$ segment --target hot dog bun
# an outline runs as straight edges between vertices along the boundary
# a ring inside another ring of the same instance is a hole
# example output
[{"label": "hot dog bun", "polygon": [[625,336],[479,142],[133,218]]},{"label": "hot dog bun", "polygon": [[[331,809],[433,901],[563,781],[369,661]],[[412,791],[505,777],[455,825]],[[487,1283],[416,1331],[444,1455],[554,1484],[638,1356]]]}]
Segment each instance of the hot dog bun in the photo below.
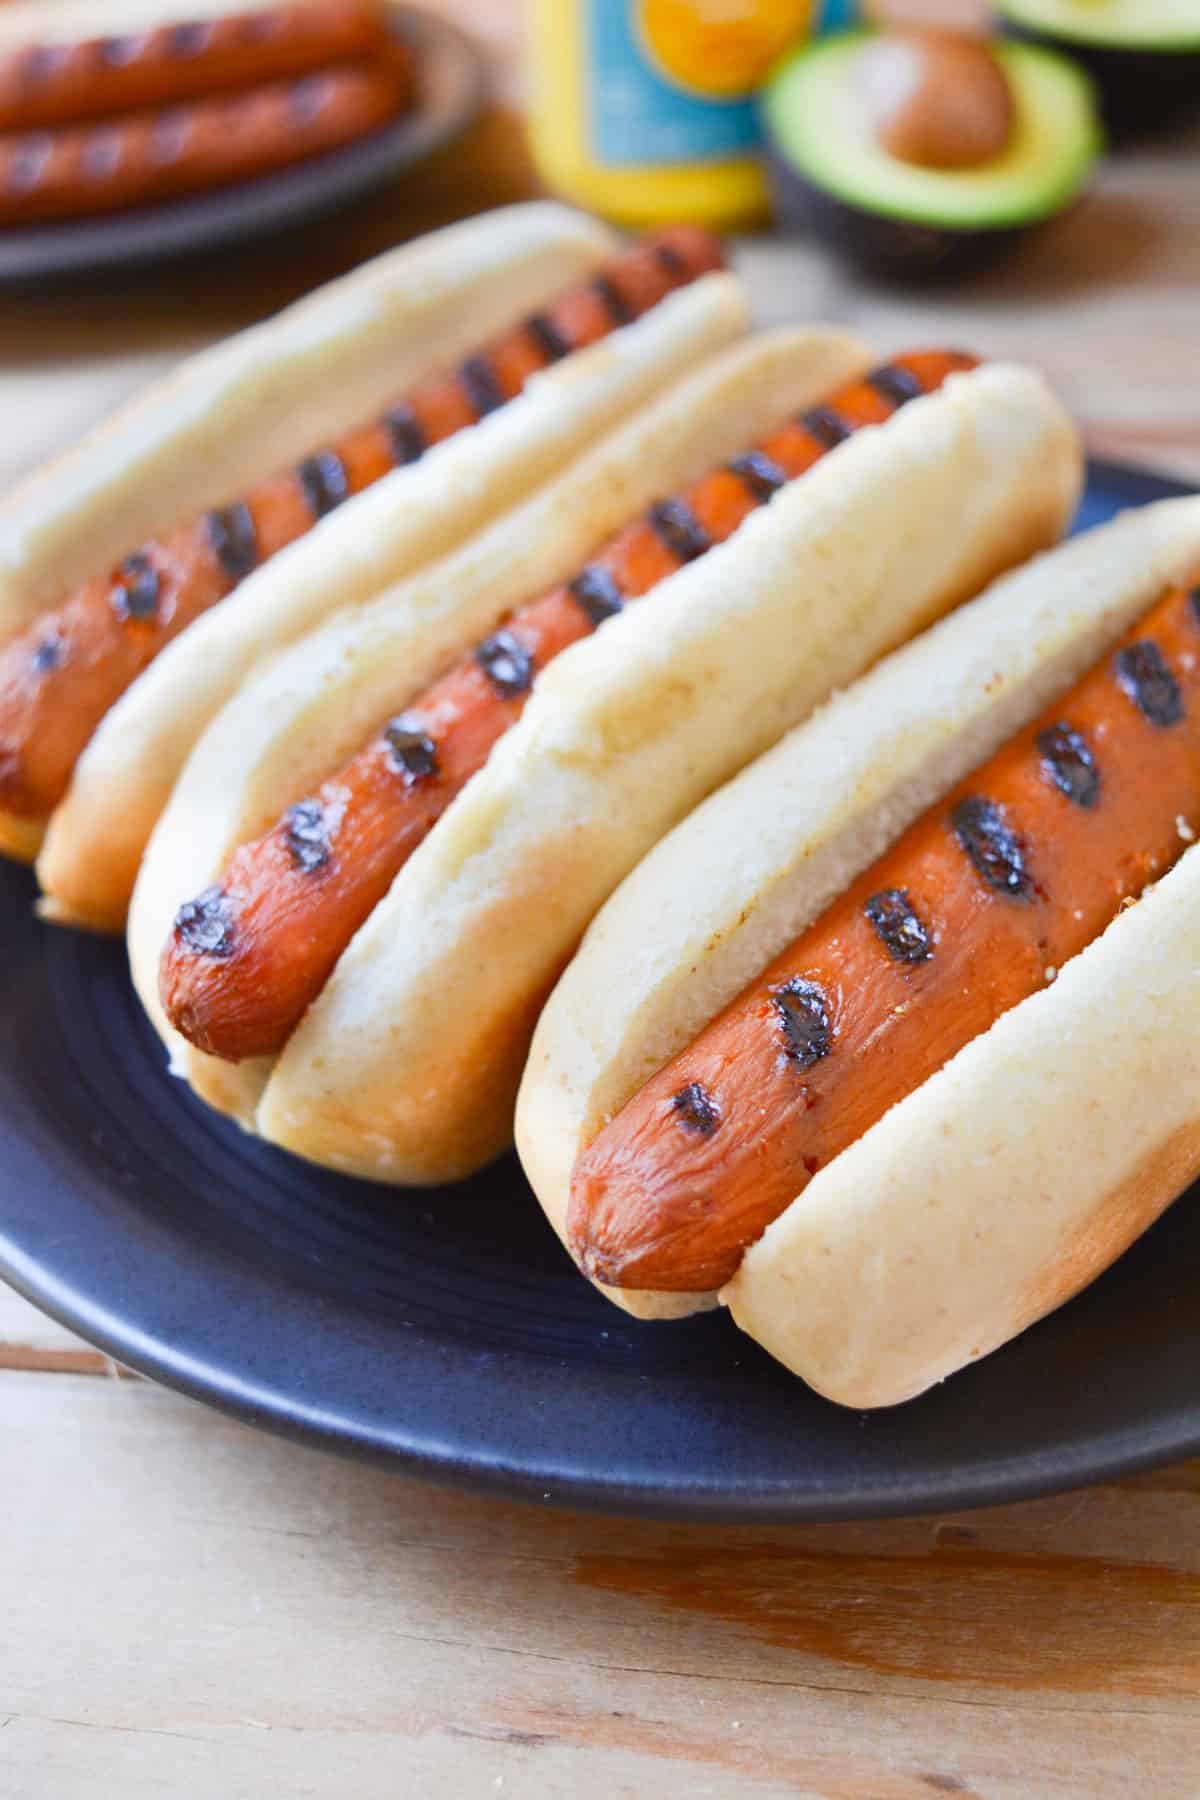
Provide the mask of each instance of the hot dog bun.
[{"label": "hot dog bun", "polygon": [[[332,512],[295,544],[271,558],[162,651],[105,716],[78,764],[67,795],[55,813],[39,863],[46,915],[59,921],[120,930],[144,845],[192,742],[261,655],[304,633],[335,606],[359,601],[433,558],[518,499],[596,436],[685,369],[738,334],[748,323],[744,298],[733,276],[711,276],[672,296],[640,320],[534,377],[520,397]],[[514,300],[506,324],[562,283],[553,278],[554,253],[548,246],[513,295],[514,282],[501,282]],[[454,350],[477,340],[464,304]],[[397,355],[410,368],[418,353],[403,333]],[[415,293],[434,287],[427,259]],[[575,249],[568,214],[567,267]],[[490,290],[483,323],[496,317]],[[447,333],[442,325],[435,334],[439,357]]]},{"label": "hot dog bun", "polygon": [[[1185,1097],[1198,1047],[1181,1046],[1176,1073],[1166,1078],[1170,1044],[1182,1043],[1177,1016],[1135,1001],[1146,919],[1160,919],[1164,944],[1179,917],[1174,898],[1199,879],[1190,853],[1156,891],[1062,971],[1052,988],[1015,1008],[820,1172],[748,1253],[723,1294],[737,1321],[823,1393],[856,1407],[902,1400],[1013,1333],[1089,1279],[1179,1190],[1200,1134],[1187,1126]],[[518,1145],[533,1187],[563,1236],[572,1168],[583,1144],[930,805],[1073,682],[1200,554],[1200,499],[1148,507],[1039,558],[888,659],[710,799],[655,849],[600,913],[540,1020],[517,1108]],[[617,1303],[644,1317],[679,1316],[717,1296],[606,1290]],[[1118,1091],[1122,1132],[1079,1144],[1063,1122]],[[1108,983],[1129,1038],[1101,1030],[1097,982]],[[1062,1045],[1087,1041],[1086,1056],[1062,1060]],[[1125,1081],[1114,1088],[1109,1073],[1125,1055]],[[970,1248],[976,1231],[992,1246],[984,1257]],[[649,939],[634,921],[660,921]]]},{"label": "hot dog bun", "polygon": [[[193,1051],[166,1025],[158,993],[158,961],[178,905],[213,879],[233,847],[257,834],[354,751],[375,725],[543,583],[570,575],[596,544],[673,480],[695,472],[743,442],[772,407],[798,407],[868,361],[867,347],[849,333],[787,330],[750,339],[727,349],[603,441],[555,481],[440,562],[360,607],[346,609],[272,662],[217,715],[192,754],[148,848],[130,911],[129,942],[134,984],[174,1057],[206,1100],[251,1126],[271,1064],[228,1065]],[[646,344],[647,366],[661,370],[662,345]]]},{"label": "hot dog bun", "polygon": [[[855,435],[747,520],[733,538],[658,586],[651,604],[632,607],[562,655],[540,678],[524,714],[431,832],[354,940],[272,1070],[187,1059],[193,1084],[274,1141],[323,1163],[400,1183],[432,1182],[465,1174],[508,1143],[516,1081],[539,1005],[593,912],[638,858],[700,797],[878,655],[1062,529],[1078,488],[1080,455],[1072,427],[1042,384],[1028,372],[999,366],[958,378],[879,428]],[[228,784],[230,755],[213,747],[235,742],[230,716],[216,721],[172,801],[177,845]],[[182,884],[157,853],[163,832],[146,861],[160,883],[151,940],[140,941],[143,916],[135,899],[132,953],[143,998],[172,904],[214,875],[211,860]],[[343,709],[336,697],[308,714],[309,743],[328,733],[333,767]],[[661,457],[650,456],[649,491],[661,493],[668,475]],[[306,790],[274,791],[272,813]],[[962,524],[954,534],[941,527],[947,513]],[[773,417],[787,409],[779,388]]]}]

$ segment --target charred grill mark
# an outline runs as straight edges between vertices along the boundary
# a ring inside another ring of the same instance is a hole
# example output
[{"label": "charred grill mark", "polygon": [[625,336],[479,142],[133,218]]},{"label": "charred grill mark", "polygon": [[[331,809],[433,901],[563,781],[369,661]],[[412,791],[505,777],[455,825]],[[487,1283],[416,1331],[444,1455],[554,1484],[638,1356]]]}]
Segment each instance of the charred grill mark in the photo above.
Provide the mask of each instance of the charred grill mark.
[{"label": "charred grill mark", "polygon": [[612,323],[618,327],[631,323],[636,317],[636,311],[621,293],[612,278],[605,274],[597,274],[592,279],[590,284],[593,291],[602,303]]},{"label": "charred grill mark", "polygon": [[194,953],[221,958],[231,955],[234,948],[234,932],[231,902],[228,895],[219,886],[211,886],[179,909],[174,926],[175,938]]},{"label": "charred grill mark", "polygon": [[1033,889],[1020,842],[1007,823],[1000,806],[980,796],[967,796],[956,805],[951,815],[952,828],[959,843],[982,880],[993,889],[1017,899],[1029,898]]},{"label": "charred grill mark", "polygon": [[424,430],[412,409],[406,405],[399,405],[384,416],[383,424],[388,433],[393,459],[397,466],[404,466],[418,460],[428,449],[428,440]]},{"label": "charred grill mark", "polygon": [[528,691],[533,680],[533,659],[530,653],[511,631],[499,630],[477,646],[475,653],[476,660],[499,694],[505,698],[514,698]]},{"label": "charred grill mark", "polygon": [[51,152],[50,138],[44,134],[23,140],[18,145],[9,161],[6,185],[10,192],[27,193],[37,186]]},{"label": "charred grill mark", "polygon": [[550,316],[544,312],[535,312],[525,320],[525,330],[538,351],[547,363],[557,362],[571,353],[572,345],[562,334]]},{"label": "charred grill mark", "polygon": [[868,373],[865,379],[880,397],[897,409],[912,400],[923,396],[925,390],[919,377],[909,370],[896,364],[886,364]]},{"label": "charred grill mark", "polygon": [[686,261],[675,247],[667,241],[660,241],[654,247],[654,255],[659,265],[673,282],[683,282],[688,279],[689,271]]},{"label": "charred grill mark", "polygon": [[835,448],[852,434],[854,426],[829,406],[817,406],[799,414],[798,423],[827,451]]},{"label": "charred grill mark", "polygon": [[828,1000],[820,984],[797,976],[772,992],[771,999],[781,1030],[785,1054],[790,1062],[800,1069],[807,1069],[830,1053],[833,1043],[833,1028]]},{"label": "charred grill mark", "polygon": [[1157,644],[1152,639],[1144,639],[1120,649],[1115,660],[1116,677],[1119,685],[1149,722],[1161,728],[1177,724],[1184,716],[1182,693]]},{"label": "charred grill mark", "polygon": [[100,128],[89,135],[85,143],[82,154],[82,165],[85,175],[96,180],[106,180],[116,171],[121,159],[121,140],[116,132],[107,128]]},{"label": "charred grill mark", "polygon": [[62,46],[33,46],[21,60],[19,71],[19,82],[26,90],[35,89],[45,84],[62,65],[66,58],[67,50]]},{"label": "charred grill mark", "polygon": [[138,551],[133,553],[121,564],[117,581],[110,593],[110,603],[119,616],[124,619],[144,621],[153,619],[156,615],[161,594],[161,578],[146,553]]},{"label": "charred grill mark", "polygon": [[693,1081],[685,1085],[673,1096],[672,1107],[681,1126],[688,1132],[701,1137],[711,1136],[720,1123],[720,1113],[714,1097],[701,1083]]},{"label": "charred grill mark", "polygon": [[933,948],[925,927],[914,908],[909,894],[904,889],[884,889],[870,897],[864,907],[865,916],[875,929],[890,957],[895,961],[911,964],[918,964],[931,959]]},{"label": "charred grill mark", "polygon": [[648,521],[663,545],[683,564],[702,556],[711,546],[711,539],[686,501],[676,496],[655,503],[647,512]]},{"label": "charred grill mark", "polygon": [[498,382],[489,358],[485,355],[476,355],[465,360],[458,369],[458,379],[477,418],[481,419],[504,405],[506,398]]},{"label": "charred grill mark", "polygon": [[174,161],[180,156],[191,130],[191,117],[183,107],[158,115],[154,120],[151,128],[150,151],[156,160],[163,163]]},{"label": "charred grill mark", "polygon": [[315,872],[329,861],[332,849],[327,826],[324,809],[318,800],[304,800],[290,807],[285,815],[288,848],[297,867],[306,873]]},{"label": "charred grill mark", "polygon": [[439,773],[439,763],[436,744],[419,719],[402,714],[387,725],[383,733],[394,766],[408,785],[434,777]]},{"label": "charred grill mark", "polygon": [[1084,808],[1093,808],[1097,803],[1100,787],[1100,774],[1094,755],[1083,736],[1065,723],[1060,722],[1040,732],[1037,739],[1042,768],[1048,779],[1074,803]]},{"label": "charred grill mark", "polygon": [[787,478],[784,472],[773,459],[760,450],[752,449],[731,459],[726,465],[728,471],[741,480],[748,493],[757,504],[767,503],[779,489],[786,485]]},{"label": "charred grill mark", "polygon": [[568,583],[568,590],[575,601],[580,605],[594,627],[623,610],[624,596],[614,577],[602,563],[588,565]]},{"label": "charred grill mark", "polygon": [[287,92],[287,107],[293,123],[298,126],[306,125],[317,117],[330,98],[332,89],[328,77],[319,72],[292,83]]},{"label": "charred grill mark", "polygon": [[144,36],[133,34],[126,34],[102,38],[96,45],[96,56],[98,61],[108,67],[122,67],[133,61],[142,49],[144,42]]},{"label": "charred grill mark", "polygon": [[236,583],[244,578],[256,567],[259,558],[257,534],[252,514],[244,502],[238,502],[228,507],[210,511],[205,519],[208,537],[221,568],[227,577]]},{"label": "charred grill mark", "polygon": [[183,22],[170,30],[167,41],[169,55],[182,58],[197,55],[207,48],[212,36],[213,27],[209,21]]},{"label": "charred grill mark", "polygon": [[349,483],[346,468],[335,451],[327,450],[315,454],[301,462],[295,470],[308,507],[315,519],[320,519],[341,505],[349,496]]}]

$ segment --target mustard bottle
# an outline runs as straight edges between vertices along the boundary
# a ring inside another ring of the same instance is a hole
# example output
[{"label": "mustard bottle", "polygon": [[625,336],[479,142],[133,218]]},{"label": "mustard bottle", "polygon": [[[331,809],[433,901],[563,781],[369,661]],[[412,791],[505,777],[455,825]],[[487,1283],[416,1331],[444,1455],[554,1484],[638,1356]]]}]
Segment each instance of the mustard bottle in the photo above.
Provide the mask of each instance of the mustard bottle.
[{"label": "mustard bottle", "polygon": [[574,202],[628,226],[641,227],[681,220],[723,230],[757,223],[768,211],[767,191],[757,155],[760,135],[753,95],[769,67],[784,50],[809,33],[851,23],[853,0],[527,0],[531,59],[530,137],[534,158],[547,185]]}]

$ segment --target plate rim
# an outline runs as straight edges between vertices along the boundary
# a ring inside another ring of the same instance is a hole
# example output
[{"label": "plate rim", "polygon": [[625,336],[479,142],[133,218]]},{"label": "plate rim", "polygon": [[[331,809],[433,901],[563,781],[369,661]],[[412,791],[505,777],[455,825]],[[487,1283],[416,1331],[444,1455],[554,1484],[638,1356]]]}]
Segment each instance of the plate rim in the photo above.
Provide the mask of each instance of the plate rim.
[{"label": "plate rim", "polygon": [[[428,1427],[385,1425],[345,1414],[336,1419],[277,1381],[274,1386],[226,1367],[211,1354],[206,1364],[118,1313],[15,1243],[0,1227],[0,1276],[32,1304],[127,1367],[243,1422],[277,1436],[425,1480],[497,1498],[621,1516],[715,1524],[807,1524],[957,1511],[1026,1500],[1128,1475],[1200,1453],[1200,1392],[1193,1406],[1139,1426],[1124,1424],[1052,1450],[979,1459],[953,1474],[908,1469],[892,1458],[880,1479],[830,1493],[818,1484],[785,1492],[764,1477],[658,1475],[609,1477],[512,1457],[461,1442],[433,1444]],[[1132,505],[1198,493],[1200,486],[1189,480],[1107,458],[1088,458],[1088,481],[1111,485]]]}]

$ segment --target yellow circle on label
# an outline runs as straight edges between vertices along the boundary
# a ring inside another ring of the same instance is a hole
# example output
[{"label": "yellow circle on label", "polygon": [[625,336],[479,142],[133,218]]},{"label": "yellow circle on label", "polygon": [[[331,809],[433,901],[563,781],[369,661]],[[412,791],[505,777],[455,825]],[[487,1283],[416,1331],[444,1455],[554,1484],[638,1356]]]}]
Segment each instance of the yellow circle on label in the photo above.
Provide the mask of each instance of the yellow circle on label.
[{"label": "yellow circle on label", "polygon": [[772,62],[810,26],[816,0],[637,0],[637,15],[643,42],[660,71],[675,83],[704,96],[728,99],[743,96],[759,86]]}]

